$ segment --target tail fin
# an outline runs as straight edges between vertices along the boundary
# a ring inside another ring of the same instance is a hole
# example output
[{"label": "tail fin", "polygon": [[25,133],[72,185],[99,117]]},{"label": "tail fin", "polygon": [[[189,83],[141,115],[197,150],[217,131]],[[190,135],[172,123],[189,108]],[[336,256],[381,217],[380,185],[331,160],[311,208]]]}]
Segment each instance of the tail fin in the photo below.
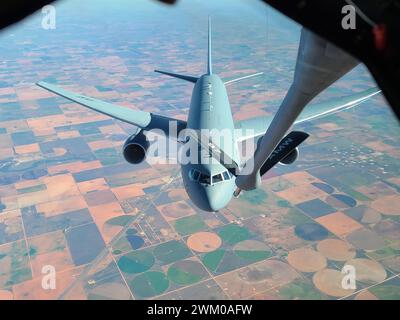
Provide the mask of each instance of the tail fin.
[{"label": "tail fin", "polygon": [[[208,53],[207,70],[207,74],[210,75],[212,74],[212,63],[211,50],[212,52],[211,43],[211,18],[209,15],[208,20]],[[198,79],[198,77],[197,77],[186,75],[179,74],[165,71],[158,70],[154,70],[155,72],[167,75],[173,77],[177,78],[194,83],[196,83]]]},{"label": "tail fin", "polygon": [[207,71],[208,75],[211,75],[212,73],[212,54],[211,37],[211,18],[209,15],[208,20],[208,56]]}]

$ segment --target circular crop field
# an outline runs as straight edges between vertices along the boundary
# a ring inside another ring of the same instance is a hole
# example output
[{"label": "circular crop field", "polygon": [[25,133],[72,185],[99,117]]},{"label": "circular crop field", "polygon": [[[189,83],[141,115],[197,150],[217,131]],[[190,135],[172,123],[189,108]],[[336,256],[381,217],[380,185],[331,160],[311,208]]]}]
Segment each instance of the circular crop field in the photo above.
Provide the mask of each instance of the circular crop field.
[{"label": "circular crop field", "polygon": [[177,284],[182,285],[187,285],[195,283],[201,280],[207,276],[207,272],[199,262],[195,261],[187,260],[183,260],[185,261],[180,261],[175,263],[169,268],[167,273],[168,279]]},{"label": "circular crop field", "polygon": [[164,273],[160,272],[146,272],[136,277],[129,283],[130,287],[133,292],[135,296],[142,298],[149,298],[161,294],[167,290],[169,286],[169,281]]},{"label": "circular crop field", "polygon": [[318,182],[313,182],[312,185],[320,189],[329,194],[332,194],[334,192],[334,188],[327,184]]},{"label": "circular crop field", "polygon": [[146,271],[151,268],[154,264],[155,260],[153,255],[146,251],[140,251],[138,252],[131,252],[122,256],[118,261],[118,265],[121,270],[126,273],[132,274],[139,273]]},{"label": "circular crop field", "polygon": [[346,240],[358,249],[374,251],[385,247],[386,245],[383,239],[375,232],[371,230],[367,229],[358,229],[353,232],[347,236]]},{"label": "circular crop field", "polygon": [[156,247],[153,252],[155,257],[161,262],[164,264],[169,264],[176,261],[181,260],[189,256],[190,252],[187,246],[181,242],[173,240],[169,242],[161,244]]},{"label": "circular crop field", "polygon": [[215,250],[215,251],[205,254],[202,260],[204,264],[210,271],[215,272],[219,266],[222,260],[226,253],[226,251],[221,249],[220,249]]},{"label": "circular crop field", "polygon": [[338,261],[346,261],[355,257],[356,253],[355,248],[350,245],[346,242],[342,240],[336,239],[326,239],[319,242],[317,246],[317,250],[327,258],[331,260]]},{"label": "circular crop field", "polygon": [[221,238],[216,234],[211,232],[199,232],[192,235],[188,238],[187,243],[188,247],[197,252],[201,252],[202,253],[215,251],[217,249],[221,246],[222,242]]},{"label": "circular crop field", "polygon": [[163,215],[169,218],[173,219],[177,219],[191,215],[191,214],[195,212],[193,210],[186,202],[182,201],[178,201],[178,202],[171,203],[160,207],[160,210]]},{"label": "circular crop field", "polygon": [[143,238],[139,236],[135,235],[127,234],[126,237],[130,245],[133,250],[136,250],[140,248],[144,245],[145,242]]},{"label": "circular crop field", "polygon": [[289,264],[299,271],[304,272],[315,272],[321,270],[327,266],[327,262],[325,257],[320,253],[310,248],[300,248],[289,252],[288,256],[288,260]]},{"label": "circular crop field", "polygon": [[325,269],[321,270],[314,274],[313,278],[313,282],[316,287],[322,292],[328,295],[335,297],[342,297],[350,294],[354,292],[354,289],[346,289],[342,288],[342,284],[343,274],[339,271],[331,269]]},{"label": "circular crop field", "polygon": [[357,205],[357,201],[354,199],[346,195],[342,194],[333,194],[328,197],[327,197],[325,201],[330,205],[336,208],[342,209],[346,209],[351,207],[355,207]]},{"label": "circular crop field", "polygon": [[356,271],[356,280],[362,282],[366,283],[371,284],[379,283],[385,280],[387,275],[386,271],[380,263],[373,260],[360,258],[356,259],[352,259],[345,263],[354,267]]},{"label": "circular crop field", "polygon": [[241,258],[246,260],[255,261],[263,260],[272,256],[272,253],[268,246],[262,242],[254,240],[246,240],[236,244],[233,249],[235,254]]},{"label": "circular crop field", "polygon": [[249,232],[246,228],[238,226],[239,225],[230,224],[221,228],[218,233],[222,240],[227,243],[232,245],[245,240],[248,240],[250,236]]}]

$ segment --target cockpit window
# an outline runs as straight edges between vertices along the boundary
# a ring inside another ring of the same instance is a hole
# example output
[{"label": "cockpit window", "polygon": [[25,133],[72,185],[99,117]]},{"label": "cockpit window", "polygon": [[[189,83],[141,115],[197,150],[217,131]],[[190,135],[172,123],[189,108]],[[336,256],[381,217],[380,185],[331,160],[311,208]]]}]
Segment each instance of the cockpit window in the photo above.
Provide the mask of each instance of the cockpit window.
[{"label": "cockpit window", "polygon": [[193,179],[197,181],[199,179],[200,173],[200,171],[199,173],[196,169],[193,173],[192,178],[193,176]]},{"label": "cockpit window", "polygon": [[214,175],[212,180],[213,184],[223,181],[222,174],[216,174],[218,175]]},{"label": "cockpit window", "polygon": [[189,175],[190,179],[196,181],[199,179],[200,173],[199,171],[192,169],[191,171],[190,169]]},{"label": "cockpit window", "polygon": [[230,175],[229,175],[228,171],[224,171],[223,174],[224,180],[229,180],[230,179]]},{"label": "cockpit window", "polygon": [[211,181],[210,176],[202,173],[200,175],[199,182],[203,184],[207,184],[210,185],[211,183]]},{"label": "cockpit window", "polygon": [[193,169],[189,171],[189,178],[194,181],[197,181],[202,184],[206,184],[209,185],[221,182],[225,180],[229,180],[234,176],[227,171],[212,176],[212,181],[210,175],[202,173],[195,169]]}]

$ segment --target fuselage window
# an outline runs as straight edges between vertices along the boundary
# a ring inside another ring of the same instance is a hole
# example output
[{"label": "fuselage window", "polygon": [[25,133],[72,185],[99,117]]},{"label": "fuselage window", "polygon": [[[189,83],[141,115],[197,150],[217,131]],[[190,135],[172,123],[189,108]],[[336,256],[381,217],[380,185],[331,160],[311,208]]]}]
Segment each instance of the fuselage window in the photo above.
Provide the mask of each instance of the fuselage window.
[{"label": "fuselage window", "polygon": [[222,175],[220,174],[216,174],[218,175],[214,175],[213,178],[213,184],[216,183],[223,181]]}]

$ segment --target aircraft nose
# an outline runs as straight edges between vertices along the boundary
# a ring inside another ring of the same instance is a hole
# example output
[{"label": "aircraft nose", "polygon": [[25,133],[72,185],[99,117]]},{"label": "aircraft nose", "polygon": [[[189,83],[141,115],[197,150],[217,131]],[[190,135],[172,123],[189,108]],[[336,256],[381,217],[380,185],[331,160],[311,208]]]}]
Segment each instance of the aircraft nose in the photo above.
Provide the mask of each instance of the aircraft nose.
[{"label": "aircraft nose", "polygon": [[219,200],[214,197],[212,197],[208,199],[208,204],[212,212],[213,211],[217,211],[223,208],[224,206],[225,205],[221,204]]},{"label": "aircraft nose", "polygon": [[217,211],[225,207],[229,201],[230,200],[230,196],[224,192],[217,192],[223,190],[217,190],[213,188],[209,188],[206,193],[208,206],[210,209],[210,211]]}]

